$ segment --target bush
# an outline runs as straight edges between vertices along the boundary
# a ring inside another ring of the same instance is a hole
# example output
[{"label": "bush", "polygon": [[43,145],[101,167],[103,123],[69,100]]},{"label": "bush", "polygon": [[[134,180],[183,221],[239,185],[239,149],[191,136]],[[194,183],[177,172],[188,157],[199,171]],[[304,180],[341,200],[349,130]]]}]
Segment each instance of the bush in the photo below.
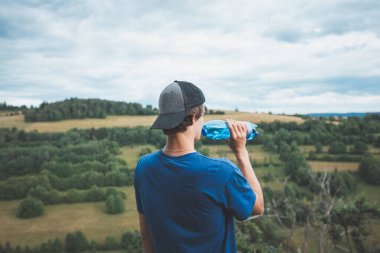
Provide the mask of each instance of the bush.
[{"label": "bush", "polygon": [[341,142],[333,142],[330,146],[328,152],[331,154],[343,154],[347,152],[346,150],[346,146]]},{"label": "bush", "polygon": [[61,200],[58,191],[54,190],[48,190],[43,186],[39,185],[33,188],[29,191],[29,195],[34,197],[40,200],[45,204],[59,204]]},{"label": "bush", "polygon": [[70,189],[67,194],[63,197],[63,202],[66,203],[76,203],[83,202],[84,198],[83,194],[77,190],[73,189]]},{"label": "bush", "polygon": [[119,242],[113,237],[109,236],[107,236],[105,240],[105,249],[108,250],[116,250],[120,248],[121,246]]},{"label": "bush", "polygon": [[113,195],[109,195],[106,200],[106,212],[109,214],[116,214],[124,212],[125,208],[125,206],[123,198],[118,194],[115,195],[111,194]]},{"label": "bush", "polygon": [[95,185],[93,185],[90,190],[88,190],[85,194],[85,201],[94,202],[101,201],[105,199],[105,192],[104,190],[100,188]]},{"label": "bush", "polygon": [[330,185],[331,189],[331,193],[339,196],[343,196],[354,191],[356,188],[356,182],[354,177],[351,173],[347,172],[338,172],[335,170],[331,175],[331,181]]},{"label": "bush", "polygon": [[140,234],[138,231],[135,231],[131,232],[125,232],[122,236],[122,247],[127,251],[125,252],[134,253],[138,253],[142,252],[142,243]]},{"label": "bush", "polygon": [[75,233],[68,233],[65,238],[65,247],[66,251],[71,252],[81,252],[89,249],[91,247],[90,246],[84,234],[80,231],[76,231]]},{"label": "bush", "polygon": [[369,155],[366,155],[362,160],[359,166],[359,174],[363,180],[371,184],[379,185],[380,183],[380,161],[376,159]]},{"label": "bush", "polygon": [[21,201],[17,211],[17,216],[20,218],[29,218],[41,216],[43,214],[44,210],[42,201],[39,200],[33,197],[30,196],[25,199],[26,200]]},{"label": "bush", "polygon": [[354,144],[352,152],[354,154],[363,154],[368,151],[368,147],[365,143],[360,141],[356,141]]}]

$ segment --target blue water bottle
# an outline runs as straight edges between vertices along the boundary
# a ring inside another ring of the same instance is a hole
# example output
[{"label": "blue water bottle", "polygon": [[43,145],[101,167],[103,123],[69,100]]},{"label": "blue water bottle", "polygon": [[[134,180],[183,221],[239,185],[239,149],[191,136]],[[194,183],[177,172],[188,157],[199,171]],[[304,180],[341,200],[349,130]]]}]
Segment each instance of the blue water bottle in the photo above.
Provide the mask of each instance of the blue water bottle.
[{"label": "blue water bottle", "polygon": [[[230,137],[230,133],[227,122],[223,120],[213,120],[205,123],[202,128],[202,135],[208,138],[215,140],[229,139]],[[244,122],[247,124],[248,133],[247,131],[246,139],[249,140],[253,139],[257,134],[258,136],[258,131],[256,130],[257,126],[256,124],[248,122]]]}]

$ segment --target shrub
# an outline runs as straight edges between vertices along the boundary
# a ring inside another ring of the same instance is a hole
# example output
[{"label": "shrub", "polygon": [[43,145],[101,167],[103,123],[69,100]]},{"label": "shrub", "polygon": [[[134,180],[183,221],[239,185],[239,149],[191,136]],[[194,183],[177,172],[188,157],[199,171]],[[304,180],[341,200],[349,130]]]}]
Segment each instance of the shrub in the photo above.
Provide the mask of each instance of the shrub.
[{"label": "shrub", "polygon": [[123,201],[122,197],[118,194],[114,195],[109,195],[106,200],[106,212],[109,214],[116,214],[124,212],[125,208],[124,199]]},{"label": "shrub", "polygon": [[65,250],[69,252],[81,252],[89,249],[91,247],[90,246],[84,234],[80,231],[76,231],[75,233],[68,233],[65,238]]},{"label": "shrub", "polygon": [[39,200],[33,197],[30,196],[25,199],[26,200],[21,201],[17,211],[17,216],[20,218],[30,218],[40,216],[43,214],[44,210],[42,201]]},{"label": "shrub", "polygon": [[359,174],[363,180],[371,184],[379,185],[380,183],[380,161],[376,159],[369,155],[366,155],[362,160],[359,166]]}]

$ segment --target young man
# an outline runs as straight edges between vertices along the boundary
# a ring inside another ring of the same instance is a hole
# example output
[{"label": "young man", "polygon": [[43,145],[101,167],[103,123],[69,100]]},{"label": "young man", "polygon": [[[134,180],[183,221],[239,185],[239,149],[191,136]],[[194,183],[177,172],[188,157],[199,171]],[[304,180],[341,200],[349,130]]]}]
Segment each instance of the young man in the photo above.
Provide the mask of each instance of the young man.
[{"label": "young man", "polygon": [[207,253],[236,252],[234,218],[242,221],[254,214],[264,214],[264,201],[261,187],[252,168],[246,148],[246,127],[244,123],[231,120],[227,120],[231,135],[227,143],[236,156],[238,167],[227,159],[206,157],[195,150],[194,143],[200,139],[204,113],[203,104],[206,100],[201,90],[192,83],[181,81],[174,81],[162,91],[159,100],[159,115],[153,124],[151,128],[162,129],[167,136],[166,144],[163,149],[141,157],[137,164],[135,172],[135,188],[137,208],[140,221],[140,231],[142,236],[144,251],[148,253]]}]

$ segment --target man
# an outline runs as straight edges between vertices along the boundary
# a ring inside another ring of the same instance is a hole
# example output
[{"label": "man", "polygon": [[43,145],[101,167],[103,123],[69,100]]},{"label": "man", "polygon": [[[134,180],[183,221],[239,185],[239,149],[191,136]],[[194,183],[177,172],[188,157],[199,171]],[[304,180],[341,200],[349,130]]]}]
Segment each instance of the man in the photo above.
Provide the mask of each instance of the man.
[{"label": "man", "polygon": [[236,252],[234,218],[242,221],[254,214],[264,214],[264,201],[261,187],[252,168],[247,151],[245,147],[247,130],[244,123],[231,120],[227,120],[231,135],[227,143],[236,156],[238,167],[227,159],[207,157],[195,151],[194,142],[200,139],[204,113],[203,104],[206,100],[201,90],[192,83],[181,81],[174,81],[162,91],[159,100],[159,115],[153,124],[151,128],[162,129],[167,138],[166,144],[163,149],[141,157],[137,164],[135,172],[135,188],[137,208],[140,221],[140,231],[142,236],[144,251],[148,253],[207,253]]}]

